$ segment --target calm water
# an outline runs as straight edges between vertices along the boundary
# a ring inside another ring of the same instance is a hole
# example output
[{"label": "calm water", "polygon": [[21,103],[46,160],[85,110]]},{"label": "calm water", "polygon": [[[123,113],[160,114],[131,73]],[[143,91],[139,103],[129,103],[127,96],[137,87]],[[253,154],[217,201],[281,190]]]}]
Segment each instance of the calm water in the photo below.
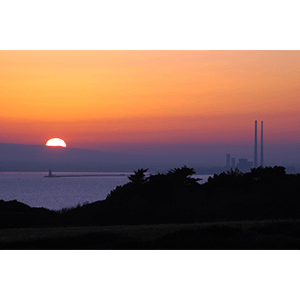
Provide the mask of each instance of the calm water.
[{"label": "calm water", "polygon": [[[43,207],[56,210],[68,207],[73,207],[78,204],[89,203],[105,199],[109,192],[118,186],[129,182],[127,176],[108,176],[111,175],[117,175],[121,173],[65,173],[55,172],[55,175],[65,175],[63,174],[77,175],[81,174],[88,175],[105,175],[100,177],[72,177],[50,178],[43,178],[48,173],[34,172],[27,173],[25,172],[0,172],[0,198],[6,201],[15,199],[32,207]],[[206,182],[209,175],[196,175],[192,177],[204,179],[200,183]],[[121,172],[129,176],[131,173]]]}]

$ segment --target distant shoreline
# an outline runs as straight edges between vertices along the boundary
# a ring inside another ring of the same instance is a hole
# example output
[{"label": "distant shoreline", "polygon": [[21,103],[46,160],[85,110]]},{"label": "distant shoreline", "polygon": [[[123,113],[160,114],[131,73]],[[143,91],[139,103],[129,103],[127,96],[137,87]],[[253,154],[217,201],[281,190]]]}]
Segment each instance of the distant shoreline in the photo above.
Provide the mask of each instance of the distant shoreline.
[{"label": "distant shoreline", "polygon": [[126,174],[80,174],[76,175],[47,175],[43,177],[46,178],[53,178],[70,177],[110,177],[114,176],[112,177],[121,176],[126,176]]}]

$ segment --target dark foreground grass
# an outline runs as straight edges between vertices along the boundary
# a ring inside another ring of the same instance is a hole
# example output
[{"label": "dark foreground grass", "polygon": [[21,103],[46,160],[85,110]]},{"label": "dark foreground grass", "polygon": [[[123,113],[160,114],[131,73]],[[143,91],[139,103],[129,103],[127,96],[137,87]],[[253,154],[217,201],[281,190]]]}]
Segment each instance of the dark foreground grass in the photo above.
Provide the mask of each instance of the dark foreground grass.
[{"label": "dark foreground grass", "polygon": [[234,222],[191,224],[175,224],[124,226],[94,227],[79,227],[4,229],[0,230],[0,249],[8,249],[65,250],[144,250],[198,250],[202,249],[209,250],[250,250],[254,249],[261,250],[284,250],[282,249],[292,250],[300,248],[300,222],[297,220],[289,221]]}]

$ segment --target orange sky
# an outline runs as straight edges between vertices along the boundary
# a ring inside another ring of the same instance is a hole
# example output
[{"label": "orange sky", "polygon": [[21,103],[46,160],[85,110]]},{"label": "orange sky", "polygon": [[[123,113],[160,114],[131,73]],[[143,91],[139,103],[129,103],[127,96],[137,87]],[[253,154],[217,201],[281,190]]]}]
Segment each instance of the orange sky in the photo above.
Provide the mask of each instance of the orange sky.
[{"label": "orange sky", "polygon": [[69,147],[100,149],[116,144],[157,143],[253,143],[254,120],[264,120],[265,142],[298,142],[300,135],[300,51],[294,51],[0,51],[0,142],[35,144],[44,144],[50,137],[59,137],[64,139]]}]

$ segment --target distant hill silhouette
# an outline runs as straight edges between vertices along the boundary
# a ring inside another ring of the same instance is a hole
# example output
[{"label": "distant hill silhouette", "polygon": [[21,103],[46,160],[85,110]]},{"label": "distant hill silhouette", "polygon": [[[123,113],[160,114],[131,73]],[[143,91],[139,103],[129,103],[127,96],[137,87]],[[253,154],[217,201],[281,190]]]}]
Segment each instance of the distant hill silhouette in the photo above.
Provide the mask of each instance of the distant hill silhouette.
[{"label": "distant hill silhouette", "polygon": [[121,153],[114,153],[75,148],[49,147],[42,145],[9,144],[5,143],[0,143],[0,171],[46,171],[50,168],[55,172],[61,171],[72,172],[81,172],[88,171],[92,172],[111,171],[127,171],[132,172],[134,168],[138,168],[142,164],[144,164],[151,159],[146,156]]}]

